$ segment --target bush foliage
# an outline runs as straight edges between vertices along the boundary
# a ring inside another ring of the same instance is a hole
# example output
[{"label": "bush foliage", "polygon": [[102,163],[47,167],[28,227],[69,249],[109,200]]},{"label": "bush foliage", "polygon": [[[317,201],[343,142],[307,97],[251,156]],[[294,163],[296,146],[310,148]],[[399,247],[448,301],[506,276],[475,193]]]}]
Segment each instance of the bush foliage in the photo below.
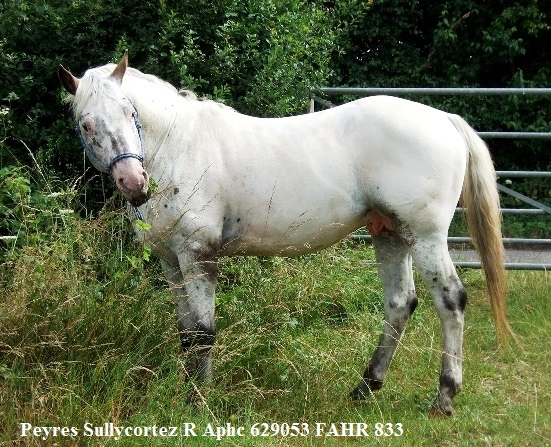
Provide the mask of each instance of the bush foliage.
[{"label": "bush foliage", "polygon": [[[252,0],[245,2],[234,0],[162,0],[145,2],[89,0],[3,2],[0,24],[0,53],[2,120],[6,153],[0,160],[3,166],[12,160],[10,155],[29,162],[28,154],[18,141],[23,140],[58,172],[78,172],[81,161],[78,143],[70,132],[71,122],[65,107],[61,103],[61,91],[56,74],[57,64],[62,63],[78,74],[90,66],[118,60],[125,48],[129,48],[133,66],[161,77],[178,86],[185,86],[205,95],[224,101],[244,112],[264,116],[279,116],[304,112],[309,87],[327,85],[372,86],[431,86],[542,87],[550,84],[551,20],[543,2],[532,0],[521,6],[516,1],[508,0],[495,4],[461,0],[430,2],[331,0]],[[495,102],[479,99],[457,98],[452,105],[442,101],[441,106],[466,115],[476,127],[486,130],[549,130],[550,103],[542,98],[502,98]],[[549,152],[531,142],[530,154],[514,150],[496,154],[500,166],[549,167]]]},{"label": "bush foliage", "polygon": [[[84,165],[82,151],[74,135],[72,117],[62,101],[63,93],[55,72],[60,62],[78,75],[88,67],[118,60],[128,47],[132,66],[230,105],[245,113],[260,116],[283,116],[305,112],[310,87],[328,85],[359,86],[430,86],[543,87],[551,84],[551,19],[544,2],[528,1],[522,5],[512,0],[492,3],[467,0],[406,2],[397,0],[245,0],[154,0],[145,2],[90,0],[1,1],[0,7],[0,177],[0,213],[11,222],[2,225],[2,233],[10,235],[22,231],[16,219],[25,204],[20,200],[40,200],[32,192],[39,190],[44,176],[64,183],[81,176],[89,198],[102,203],[111,193],[101,193],[110,183]],[[550,131],[551,103],[547,97],[419,97],[413,98],[464,116],[476,129]],[[497,169],[551,169],[550,141],[495,140],[490,142]],[[551,201],[549,181],[534,179],[527,181],[513,179],[516,189],[540,200]],[[44,169],[41,176],[35,175],[36,162]]]}]

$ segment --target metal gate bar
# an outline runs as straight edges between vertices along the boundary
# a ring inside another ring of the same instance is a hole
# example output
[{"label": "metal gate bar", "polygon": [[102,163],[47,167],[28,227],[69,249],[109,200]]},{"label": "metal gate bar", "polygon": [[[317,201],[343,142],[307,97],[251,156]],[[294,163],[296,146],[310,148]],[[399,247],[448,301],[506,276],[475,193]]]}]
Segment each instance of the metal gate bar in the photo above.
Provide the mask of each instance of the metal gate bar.
[{"label": "metal gate bar", "polygon": [[324,87],[312,89],[312,93],[320,93],[330,95],[347,95],[360,96],[383,95],[387,94],[392,95],[406,95],[410,94],[417,95],[472,95],[476,96],[485,95],[502,95],[506,96],[511,95],[534,96],[551,96],[551,88],[462,88],[398,88],[376,87],[358,88],[336,87]]}]

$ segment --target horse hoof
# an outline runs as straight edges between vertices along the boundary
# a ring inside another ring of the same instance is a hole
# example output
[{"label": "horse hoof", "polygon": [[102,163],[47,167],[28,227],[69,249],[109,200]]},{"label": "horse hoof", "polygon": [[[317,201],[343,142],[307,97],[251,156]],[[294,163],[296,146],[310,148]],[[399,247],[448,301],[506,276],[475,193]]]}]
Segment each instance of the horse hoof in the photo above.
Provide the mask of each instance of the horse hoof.
[{"label": "horse hoof", "polygon": [[353,400],[363,400],[371,396],[374,391],[381,389],[383,385],[383,381],[373,380],[368,381],[362,380],[357,386],[350,394],[350,398]]},{"label": "horse hoof", "polygon": [[432,406],[430,410],[429,411],[429,416],[431,417],[452,416],[453,414],[453,408],[451,404],[451,402],[440,402],[437,400]]},{"label": "horse hoof", "polygon": [[369,389],[365,389],[359,385],[357,387],[353,389],[349,396],[350,396],[350,399],[355,401],[362,400],[366,399],[369,395]]}]

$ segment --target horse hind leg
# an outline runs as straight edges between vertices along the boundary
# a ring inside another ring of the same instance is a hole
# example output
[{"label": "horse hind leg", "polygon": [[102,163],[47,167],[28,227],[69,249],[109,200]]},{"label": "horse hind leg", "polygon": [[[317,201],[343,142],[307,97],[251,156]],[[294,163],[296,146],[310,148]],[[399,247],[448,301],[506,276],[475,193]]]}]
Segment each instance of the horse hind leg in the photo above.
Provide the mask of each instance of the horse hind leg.
[{"label": "horse hind leg", "polygon": [[383,286],[385,298],[385,317],[383,331],[379,339],[378,344],[360,382],[350,395],[354,399],[366,398],[372,392],[381,388],[388,369],[404,330],[407,322],[417,306],[417,299],[413,280],[412,261],[408,248],[395,232],[385,232],[378,236],[373,235],[373,242],[376,252],[380,278]]},{"label": "horse hind leg", "polygon": [[457,274],[449,254],[444,234],[438,242],[422,241],[415,243],[411,250],[416,266],[421,274],[431,294],[442,325],[443,339],[443,347],[438,397],[434,403],[431,411],[434,415],[439,413],[449,415],[453,413],[452,399],[462,388],[462,351],[464,324],[464,312],[467,301],[467,294]]}]

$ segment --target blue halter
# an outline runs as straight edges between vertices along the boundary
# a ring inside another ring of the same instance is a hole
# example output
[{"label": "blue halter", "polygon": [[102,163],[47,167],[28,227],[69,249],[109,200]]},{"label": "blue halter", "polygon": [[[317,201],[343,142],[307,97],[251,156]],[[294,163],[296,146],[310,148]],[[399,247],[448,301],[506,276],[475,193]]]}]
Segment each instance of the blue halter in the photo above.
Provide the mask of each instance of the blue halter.
[{"label": "blue halter", "polygon": [[140,123],[138,112],[134,105],[129,101],[134,109],[133,116],[135,125],[140,139],[141,154],[137,154],[128,152],[116,155],[109,163],[103,163],[86,142],[83,136],[78,121],[76,125],[76,132],[78,136],[86,154],[95,165],[99,166],[105,170],[105,172],[109,172],[113,165],[119,161],[126,158],[134,158],[139,160],[143,164],[145,157],[144,146],[144,142],[141,121]]},{"label": "blue halter", "polygon": [[[128,152],[116,155],[109,163],[103,163],[90,147],[89,147],[84,138],[78,122],[78,120],[76,126],[76,132],[78,136],[86,154],[95,165],[99,166],[105,170],[105,172],[109,173],[112,167],[119,161],[126,158],[135,158],[143,165],[145,158],[144,141],[142,127],[137,110],[133,104],[129,101],[134,110],[133,114],[134,122],[139,136],[140,142],[141,154],[137,154]],[[143,217],[138,207],[132,206],[136,219],[143,221]]]}]

